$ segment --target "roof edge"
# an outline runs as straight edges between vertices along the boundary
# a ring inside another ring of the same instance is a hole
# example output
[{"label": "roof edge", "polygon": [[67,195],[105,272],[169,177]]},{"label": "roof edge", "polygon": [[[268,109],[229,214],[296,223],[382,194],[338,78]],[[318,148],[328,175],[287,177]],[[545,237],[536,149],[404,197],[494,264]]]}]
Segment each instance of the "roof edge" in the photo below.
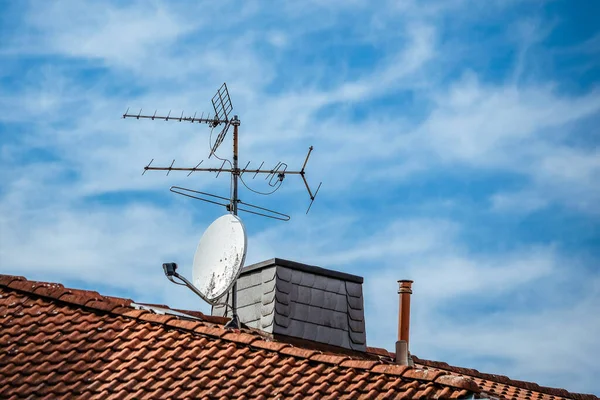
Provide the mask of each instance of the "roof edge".
[{"label": "roof edge", "polygon": [[317,275],[339,279],[361,284],[365,281],[363,277],[338,271],[328,269],[317,266],[310,265],[279,258],[273,258],[268,260],[267,260],[247,266],[242,269],[241,274],[273,266],[280,266]]},{"label": "roof edge", "polygon": [[452,366],[445,362],[434,361],[422,359],[414,355],[411,355],[415,363],[422,366],[455,373],[467,376],[486,380],[516,387],[522,389],[534,391],[546,394],[553,396],[557,396],[569,398],[576,400],[596,400],[600,399],[596,395],[590,394],[571,392],[563,388],[557,388],[541,386],[537,383],[512,379],[507,376],[503,375],[484,373],[474,369],[463,367]]}]

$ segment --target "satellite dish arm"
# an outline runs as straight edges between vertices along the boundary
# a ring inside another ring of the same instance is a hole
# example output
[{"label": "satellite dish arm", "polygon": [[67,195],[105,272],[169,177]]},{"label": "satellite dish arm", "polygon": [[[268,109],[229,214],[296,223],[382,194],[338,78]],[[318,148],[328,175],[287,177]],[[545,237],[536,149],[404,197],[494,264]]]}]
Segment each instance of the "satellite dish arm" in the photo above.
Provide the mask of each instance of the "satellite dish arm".
[{"label": "satellite dish arm", "polygon": [[182,281],[185,285],[203,300],[210,304],[214,303],[210,301],[190,282],[187,279],[176,272],[177,267],[177,263],[164,263],[163,268],[164,272],[168,279],[175,283],[179,284],[173,280],[173,277],[177,278]]}]

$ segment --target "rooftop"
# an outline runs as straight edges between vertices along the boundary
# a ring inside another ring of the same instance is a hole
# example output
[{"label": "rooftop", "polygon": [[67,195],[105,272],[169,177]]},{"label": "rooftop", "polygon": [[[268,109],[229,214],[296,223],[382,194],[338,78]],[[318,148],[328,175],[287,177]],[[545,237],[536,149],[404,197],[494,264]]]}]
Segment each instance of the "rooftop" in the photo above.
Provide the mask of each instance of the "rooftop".
[{"label": "rooftop", "polygon": [[104,296],[92,291],[68,289],[59,284],[29,281],[22,277],[0,275],[0,397],[10,399],[38,397],[43,398],[101,397],[120,398],[389,398],[425,399],[430,398],[568,399],[599,399],[595,396],[570,393],[561,389],[544,388],[534,384],[415,358],[415,367],[395,365],[391,355],[385,349],[367,348],[366,353],[269,334],[253,329],[230,330],[223,327],[226,318],[205,315],[199,312],[172,310],[166,306],[136,304],[128,299]]}]

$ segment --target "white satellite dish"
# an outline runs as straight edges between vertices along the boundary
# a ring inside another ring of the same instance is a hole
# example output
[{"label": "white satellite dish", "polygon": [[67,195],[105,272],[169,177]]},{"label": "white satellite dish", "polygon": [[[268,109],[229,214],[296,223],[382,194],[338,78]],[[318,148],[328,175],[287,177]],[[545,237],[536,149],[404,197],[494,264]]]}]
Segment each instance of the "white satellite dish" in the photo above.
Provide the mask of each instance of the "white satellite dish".
[{"label": "white satellite dish", "polygon": [[200,240],[194,258],[192,276],[193,284],[202,294],[204,299],[214,305],[217,300],[229,291],[238,277],[244,264],[246,252],[247,239],[244,226],[240,218],[231,214],[226,214],[215,220],[206,230]]}]

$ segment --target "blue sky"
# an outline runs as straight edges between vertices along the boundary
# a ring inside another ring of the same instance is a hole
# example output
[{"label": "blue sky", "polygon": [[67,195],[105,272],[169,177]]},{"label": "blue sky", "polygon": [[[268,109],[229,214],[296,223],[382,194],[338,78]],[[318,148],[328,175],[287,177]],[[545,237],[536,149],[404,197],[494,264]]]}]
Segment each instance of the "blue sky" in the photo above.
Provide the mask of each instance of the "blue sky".
[{"label": "blue sky", "polygon": [[[308,200],[301,181],[290,175],[275,196],[261,197],[242,189],[242,200],[276,208],[293,216],[289,224],[243,215],[249,238],[248,263],[280,257],[364,276],[368,345],[393,349],[396,333],[397,279],[415,279],[410,349],[417,356],[577,391],[600,393],[600,341],[600,150],[600,48],[599,3],[580,1],[394,1],[378,3],[357,0],[318,2],[93,2],[65,1],[1,2],[0,27],[0,265],[3,272],[150,302],[208,311],[208,306],[162,277],[161,262],[175,260],[189,277],[194,248],[203,231],[223,210],[169,193],[168,186],[179,185],[226,195],[230,187],[226,176],[140,174],[151,158],[157,164],[195,165],[208,154],[208,127],[197,125],[120,119],[126,108],[193,113],[211,110],[210,99],[222,82],[227,81],[241,125],[241,164],[286,161],[292,169],[301,165],[309,145],[315,146],[308,169],[310,181],[324,183],[309,216],[304,215]],[[253,187],[264,190],[265,182],[257,179]]]}]

